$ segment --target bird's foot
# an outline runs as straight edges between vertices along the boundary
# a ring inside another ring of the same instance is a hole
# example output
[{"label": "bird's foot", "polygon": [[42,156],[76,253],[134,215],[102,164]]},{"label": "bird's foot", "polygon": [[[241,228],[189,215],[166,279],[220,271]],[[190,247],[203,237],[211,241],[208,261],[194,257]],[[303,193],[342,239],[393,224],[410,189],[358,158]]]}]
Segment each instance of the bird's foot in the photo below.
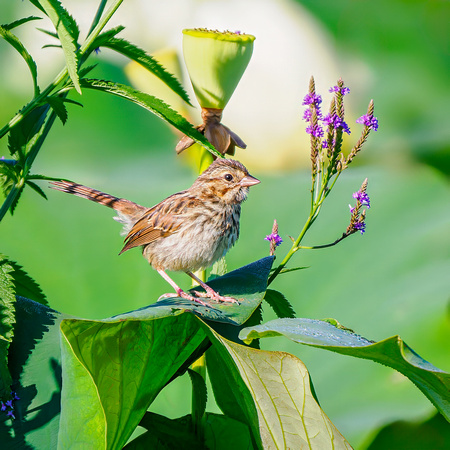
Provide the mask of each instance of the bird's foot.
[{"label": "bird's foot", "polygon": [[174,298],[174,296],[177,296],[184,299],[192,301],[201,305],[207,307],[211,308],[212,307],[198,298],[187,293],[180,289],[175,293],[167,293],[160,296],[158,300],[166,298]]},{"label": "bird's foot", "polygon": [[205,298],[209,298],[213,300],[218,302],[229,303],[235,303],[239,305],[239,301],[234,298],[226,296],[222,296],[218,293],[208,286],[209,289],[206,289],[206,292],[194,291],[197,297]]}]

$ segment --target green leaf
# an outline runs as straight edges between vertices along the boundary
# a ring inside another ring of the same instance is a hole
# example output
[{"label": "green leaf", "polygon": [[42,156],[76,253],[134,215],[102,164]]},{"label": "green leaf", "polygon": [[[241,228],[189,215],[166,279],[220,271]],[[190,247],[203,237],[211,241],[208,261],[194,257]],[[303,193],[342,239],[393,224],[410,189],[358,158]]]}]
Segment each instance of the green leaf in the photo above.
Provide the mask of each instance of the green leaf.
[{"label": "green leaf", "polygon": [[0,26],[0,36],[4,38],[9,44],[13,46],[22,57],[25,61],[30,71],[32,78],[34,90],[34,95],[35,97],[39,95],[39,87],[37,83],[37,67],[35,62],[31,56],[18,38],[10,31],[2,26]]},{"label": "green leaf", "polygon": [[68,448],[87,442],[95,448],[122,448],[159,392],[186,363],[193,363],[198,347],[206,348],[207,342],[205,334],[200,328],[198,319],[189,313],[156,320],[126,320],[115,318],[99,321],[75,320],[64,320],[61,325],[64,343],[63,352],[63,380],[61,423],[59,437],[59,446]]},{"label": "green leaf", "polygon": [[49,104],[55,113],[61,121],[63,125],[66,123],[68,116],[67,110],[64,104],[64,101],[59,97],[55,96],[51,96],[46,98],[47,103]]},{"label": "green leaf", "polygon": [[94,42],[92,48],[105,47],[115,51],[125,56],[138,63],[143,67],[156,76],[168,86],[173,91],[177,94],[186,102],[191,106],[192,106],[188,95],[176,77],[165,69],[162,65],[151,56],[147,54],[144,50],[129,42],[123,39],[116,38],[103,34],[98,37]]},{"label": "green leaf", "polygon": [[35,183],[29,180],[27,180],[26,183],[29,187],[33,189],[35,192],[46,200],[48,200],[47,196],[46,195],[42,189]]},{"label": "green leaf", "polygon": [[292,306],[286,298],[281,292],[271,289],[267,289],[264,299],[272,308],[276,314],[280,318],[294,318],[296,314]]},{"label": "green leaf", "polygon": [[50,18],[55,28],[62,46],[69,75],[77,92],[81,94],[81,90],[79,80],[78,71],[77,42],[79,34],[78,26],[73,18],[61,4],[58,0],[30,0],[34,5],[44,11],[46,15]]},{"label": "green leaf", "polygon": [[13,268],[8,260],[4,255],[0,254],[0,397],[5,398],[6,394],[10,392],[11,378],[7,365],[8,359],[8,352],[13,336],[13,328],[15,321],[14,307],[15,301],[13,277],[12,276]]},{"label": "green leaf", "polygon": [[27,146],[32,139],[41,132],[49,109],[49,105],[45,104],[36,107],[20,122],[11,128],[8,138],[8,146],[12,155],[18,153],[20,162],[24,164],[25,154],[26,156]]},{"label": "green leaf", "polygon": [[396,449],[421,450],[448,450],[450,447],[450,428],[448,423],[439,413],[423,421],[408,421],[402,420],[395,421],[383,427],[377,434],[374,439],[367,448],[367,450],[384,450],[389,448]]},{"label": "green leaf", "polygon": [[195,420],[196,425],[200,422],[206,410],[207,398],[207,389],[205,380],[199,373],[192,369],[188,369],[188,373],[191,380],[192,386],[193,395],[192,402],[192,410],[197,416]]},{"label": "green leaf", "polygon": [[252,440],[247,426],[241,422],[222,415],[210,413],[206,413],[204,419],[203,423],[205,430],[205,443],[201,442],[195,435],[192,430],[192,423],[190,415],[175,419],[169,419],[163,416],[153,413],[147,412],[139,425],[147,429],[147,431],[128,443],[124,448],[125,450],[170,449],[196,450],[204,448],[212,450],[247,449],[252,449]]},{"label": "green leaf", "polygon": [[393,368],[410,379],[450,422],[450,374],[438,369],[415,353],[399,336],[394,336],[376,343],[360,336],[342,327],[336,327],[328,321],[305,319],[276,319],[265,324],[243,329],[238,337],[247,342],[257,338],[279,336],[285,336],[295,342],[312,346],[355,357],[372,360]]},{"label": "green leaf", "polygon": [[9,261],[10,266],[13,268],[12,276],[15,295],[23,297],[48,306],[48,303],[45,295],[35,280],[28,275],[22,267],[17,263],[13,261]]},{"label": "green leaf", "polygon": [[218,157],[223,157],[195,127],[183,117],[167,105],[161,100],[149,94],[137,90],[125,85],[108,81],[93,79],[81,79],[80,82],[83,87],[110,93],[129,100],[148,110],[172,125],[186,135],[190,137]]},{"label": "green leaf", "polygon": [[15,420],[0,421],[0,439],[2,449],[23,449],[27,448],[44,449],[56,449],[58,436],[60,406],[61,382],[60,321],[64,316],[43,305],[21,297],[17,297],[15,312],[14,338],[11,344],[9,352],[9,367],[13,382],[12,388],[17,394],[20,399],[14,405]]},{"label": "green leaf", "polygon": [[321,449],[326,448],[343,449],[352,448],[326,416],[315,400],[310,388],[308,371],[302,362],[292,355],[282,352],[273,352],[258,350],[231,342],[209,329],[208,334],[213,345],[206,353],[208,371],[217,403],[225,415],[245,423],[251,431],[254,446],[258,448],[290,448],[295,449],[302,448]]},{"label": "green leaf", "polygon": [[2,27],[7,30],[10,30],[21,25],[26,23],[30,21],[37,20],[41,20],[41,18],[36,16],[29,16],[21,19],[19,19],[8,24],[4,24],[0,25],[0,27]]}]

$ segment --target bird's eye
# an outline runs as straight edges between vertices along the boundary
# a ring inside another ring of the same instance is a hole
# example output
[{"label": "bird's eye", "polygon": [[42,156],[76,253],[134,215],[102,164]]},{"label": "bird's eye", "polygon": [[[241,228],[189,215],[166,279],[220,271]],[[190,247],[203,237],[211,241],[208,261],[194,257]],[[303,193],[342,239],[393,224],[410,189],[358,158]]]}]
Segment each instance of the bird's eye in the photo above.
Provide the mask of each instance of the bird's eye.
[{"label": "bird's eye", "polygon": [[230,174],[228,173],[224,175],[224,179],[229,182],[231,182],[233,180],[233,176]]}]

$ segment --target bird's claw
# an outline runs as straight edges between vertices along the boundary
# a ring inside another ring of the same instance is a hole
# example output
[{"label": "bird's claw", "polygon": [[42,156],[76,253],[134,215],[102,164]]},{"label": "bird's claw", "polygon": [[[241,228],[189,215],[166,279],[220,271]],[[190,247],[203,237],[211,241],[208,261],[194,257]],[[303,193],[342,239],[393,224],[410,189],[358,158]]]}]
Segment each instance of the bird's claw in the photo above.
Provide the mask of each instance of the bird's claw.
[{"label": "bird's claw", "polygon": [[206,298],[210,298],[210,299],[220,303],[235,303],[239,305],[239,301],[234,298],[225,296],[222,296],[216,292],[212,290],[213,291],[209,292],[194,291],[197,297]]}]

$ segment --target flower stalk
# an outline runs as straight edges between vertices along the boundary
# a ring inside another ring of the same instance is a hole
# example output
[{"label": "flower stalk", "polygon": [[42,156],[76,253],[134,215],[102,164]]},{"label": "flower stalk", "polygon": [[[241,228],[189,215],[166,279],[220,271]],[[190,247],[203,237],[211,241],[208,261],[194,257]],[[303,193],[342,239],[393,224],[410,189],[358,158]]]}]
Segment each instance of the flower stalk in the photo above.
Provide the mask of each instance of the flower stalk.
[{"label": "flower stalk", "polygon": [[[307,232],[318,216],[324,201],[332,190],[339,177],[361,150],[366,141],[371,130],[378,131],[378,121],[374,114],[374,105],[372,99],[369,104],[367,113],[355,122],[365,125],[360,138],[347,157],[343,154],[342,147],[344,133],[350,134],[350,129],[345,121],[344,96],[348,94],[350,90],[341,79],[328,91],[334,94],[333,98],[330,104],[329,112],[324,118],[321,111],[322,97],[316,93],[314,80],[311,76],[308,93],[303,100],[303,105],[307,108],[302,118],[307,122],[306,132],[310,134],[312,187],[311,188],[311,196],[310,213],[301,231],[296,239],[292,239],[292,245],[284,258],[268,279],[268,286],[282,272],[295,252],[301,249],[316,249],[334,246],[349,236],[359,231],[363,234],[365,230],[366,211],[363,206],[370,208],[370,200],[366,192],[367,186],[367,178],[363,183],[360,189],[352,195],[356,200],[356,206],[350,206],[350,223],[341,237],[328,244],[312,246],[306,246],[300,245]],[[326,134],[323,127],[326,126]]]}]

